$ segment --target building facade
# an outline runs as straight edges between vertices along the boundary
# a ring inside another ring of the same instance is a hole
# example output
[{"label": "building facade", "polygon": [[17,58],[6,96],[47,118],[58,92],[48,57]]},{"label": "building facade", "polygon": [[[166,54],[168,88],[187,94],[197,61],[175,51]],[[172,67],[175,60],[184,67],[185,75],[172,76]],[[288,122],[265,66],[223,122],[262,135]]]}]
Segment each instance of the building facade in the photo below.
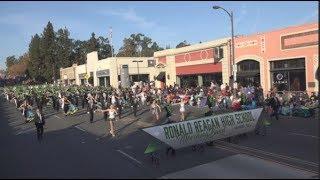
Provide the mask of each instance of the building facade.
[{"label": "building facade", "polygon": [[230,38],[225,38],[218,40],[207,42],[197,44],[179,48],[160,51],[154,53],[154,57],[157,62],[157,66],[162,65],[162,70],[159,70],[166,73],[165,79],[161,81],[167,85],[172,85],[177,84],[182,87],[187,86],[196,86],[209,85],[212,80],[216,81],[220,83],[229,81],[229,74],[228,70],[230,65],[229,61],[230,47]]},{"label": "building facade", "polygon": [[[91,75],[91,80],[93,85],[110,85],[116,87],[119,85],[120,78],[124,71],[128,71],[130,81],[137,81],[138,67],[134,60],[143,60],[139,65],[140,80],[144,80],[155,81],[156,87],[161,87],[178,84],[180,86],[195,86],[210,85],[211,80],[220,83],[231,83],[233,74],[236,73],[237,83],[244,86],[250,84],[261,86],[266,94],[273,87],[277,87],[278,91],[303,91],[314,92],[318,91],[319,85],[319,81],[316,76],[319,71],[319,62],[318,53],[319,43],[318,39],[319,33],[319,23],[310,23],[257,34],[235,37],[235,66],[236,71],[232,73],[233,69],[233,63],[231,60],[231,38],[225,38],[207,42],[192,45],[180,48],[168,49],[154,53],[154,57],[117,57],[98,60],[97,52],[92,52],[87,55],[87,64],[63,69],[61,69],[61,77],[77,84],[83,84],[85,81],[85,74]],[[74,71],[74,76],[70,74]],[[127,70],[122,67],[128,67]],[[129,78],[121,78],[125,80]]]},{"label": "building facade", "polygon": [[319,34],[319,28],[318,23],[311,23],[302,25],[289,27],[277,30],[245,36],[235,38],[235,62],[237,66],[237,80],[243,84],[254,83],[257,85],[261,85],[264,90],[270,90],[273,86],[277,87],[278,91],[306,91],[311,92],[318,91],[319,82],[316,76],[316,72],[319,66],[318,52],[319,44],[318,38]]},{"label": "building facade", "polygon": [[76,80],[76,72],[77,64],[73,64],[73,66],[71,67],[64,68],[60,68],[60,81],[64,84],[75,84]]},{"label": "building facade", "polygon": [[[104,59],[98,60],[98,53],[95,51],[87,54],[87,63],[82,65],[76,65],[76,64],[71,67],[65,68],[60,68],[60,75],[61,79],[64,84],[71,84],[73,83],[78,85],[88,83],[94,86],[107,86],[118,87],[121,82],[126,82],[125,86],[129,86],[132,82],[145,81],[154,81],[156,76],[155,67],[155,61],[153,57],[112,57]],[[140,62],[133,62],[135,61],[142,61]]]}]

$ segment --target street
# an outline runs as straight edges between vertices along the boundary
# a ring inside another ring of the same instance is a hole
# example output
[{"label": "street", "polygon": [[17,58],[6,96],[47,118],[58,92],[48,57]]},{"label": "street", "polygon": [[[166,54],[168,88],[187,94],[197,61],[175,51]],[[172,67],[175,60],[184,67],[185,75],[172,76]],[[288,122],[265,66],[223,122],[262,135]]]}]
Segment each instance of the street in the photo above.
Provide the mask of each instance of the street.
[{"label": "street", "polygon": [[[167,146],[141,130],[143,128],[153,126],[162,122],[154,122],[148,109],[140,110],[136,118],[129,112],[125,112],[122,119],[115,121],[117,137],[112,138],[109,134],[109,123],[104,120],[101,114],[95,113],[94,123],[89,123],[89,115],[82,108],[73,116],[64,116],[62,112],[57,113],[53,111],[51,107],[46,107],[44,111],[46,119],[43,142],[39,143],[36,138],[36,131],[33,123],[25,123],[21,114],[13,105],[1,97],[0,102],[0,141],[1,145],[0,152],[0,178],[162,178],[178,178],[184,176],[168,176],[173,173],[212,163],[218,163],[231,158],[243,158],[243,154],[251,158],[255,158],[256,162],[267,161],[274,166],[280,166],[300,173],[302,178],[318,178],[319,158],[318,135],[319,123],[317,118],[302,118],[281,116],[279,121],[272,120],[272,124],[268,129],[266,136],[257,135],[253,132],[244,137],[238,138],[236,143],[231,143],[221,140],[217,141],[213,146],[206,146],[203,152],[195,151],[190,147],[178,149],[175,156],[166,156],[165,150]],[[159,151],[160,162],[158,166],[151,163],[150,158],[143,153],[150,142],[158,143],[161,147]],[[187,120],[203,116],[205,109],[191,108]],[[178,107],[175,107],[173,119],[179,119]],[[232,173],[222,175],[223,171],[215,172],[216,176],[220,173],[222,177],[231,177]],[[273,178],[280,177],[289,177],[278,172]],[[255,177],[273,177],[257,173]],[[259,119],[269,118],[264,112]],[[245,161],[237,161],[241,165],[246,168]],[[248,174],[243,174],[237,177],[253,177]],[[194,173],[195,177],[201,176]]]}]

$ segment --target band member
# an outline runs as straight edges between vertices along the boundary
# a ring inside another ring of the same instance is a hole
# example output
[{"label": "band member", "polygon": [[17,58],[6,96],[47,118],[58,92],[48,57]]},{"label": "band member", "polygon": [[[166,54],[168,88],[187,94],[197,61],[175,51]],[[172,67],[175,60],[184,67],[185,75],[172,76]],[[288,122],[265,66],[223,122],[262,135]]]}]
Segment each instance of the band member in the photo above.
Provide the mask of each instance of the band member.
[{"label": "band member", "polygon": [[151,105],[151,109],[152,113],[155,117],[156,121],[159,121],[160,119],[161,108],[159,104],[158,100],[154,100],[152,104]]},{"label": "band member", "polygon": [[90,123],[93,123],[94,115],[94,98],[91,96],[89,96],[88,101],[88,106],[90,119]]},{"label": "band member", "polygon": [[71,103],[66,96],[63,96],[64,106],[64,113],[66,116],[69,110],[69,106]]},{"label": "band member", "polygon": [[115,106],[113,105],[111,105],[109,109],[103,110],[101,110],[99,111],[103,113],[108,112],[109,116],[110,129],[110,133],[114,138],[115,136],[115,132],[114,123],[117,112],[117,110]]},{"label": "band member", "polygon": [[39,108],[36,109],[35,118],[35,125],[37,129],[37,138],[40,143],[43,137],[43,127],[45,123],[44,119],[41,113]]},{"label": "band member", "polygon": [[182,99],[180,103],[180,109],[181,117],[181,121],[184,121],[185,119],[185,110],[186,112],[185,107],[185,101]]}]

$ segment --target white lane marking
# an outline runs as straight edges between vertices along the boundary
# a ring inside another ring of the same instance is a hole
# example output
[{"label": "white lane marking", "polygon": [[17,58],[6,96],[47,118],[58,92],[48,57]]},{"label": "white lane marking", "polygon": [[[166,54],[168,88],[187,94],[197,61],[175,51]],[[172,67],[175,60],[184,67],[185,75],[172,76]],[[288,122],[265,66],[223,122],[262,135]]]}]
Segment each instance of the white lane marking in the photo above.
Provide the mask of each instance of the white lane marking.
[{"label": "white lane marking", "polygon": [[245,152],[240,150],[232,149],[229,147],[221,145],[216,145],[215,147],[229,151],[236,153],[242,154],[246,154],[257,158],[262,159],[267,161],[276,163],[278,164],[287,166],[295,169],[302,172],[310,172],[316,175],[319,173],[312,170],[301,168],[298,167],[284,162],[279,161],[264,157],[248,152]]},{"label": "white lane marking", "polygon": [[221,142],[219,143],[226,145],[224,146],[228,146],[228,145],[235,148],[240,148],[241,150],[241,148],[248,151],[262,153],[262,154],[271,156],[280,158],[282,159],[291,160],[305,164],[307,164],[313,166],[319,166],[319,164],[312,162],[304,160],[299,159],[294,157],[286,156],[269,152],[253,148],[251,148],[244,146],[234,144],[221,141],[222,140],[218,140],[217,142]]},{"label": "white lane marking", "polygon": [[85,130],[78,126],[76,126],[74,127],[84,132],[87,132]]},{"label": "white lane marking", "polygon": [[302,136],[314,138],[319,139],[319,137],[311,135],[307,135],[298,133],[290,133],[288,134],[295,135]]},{"label": "white lane marking", "polygon": [[15,134],[16,135],[24,134],[25,133],[36,130],[36,128],[32,128],[30,129],[26,129],[28,130],[21,131]]},{"label": "white lane marking", "polygon": [[141,165],[142,165],[142,163],[129,155],[124,152],[120,150],[116,150],[119,152],[132,160]]},{"label": "white lane marking", "polygon": [[60,119],[62,119],[62,118],[56,115],[53,115],[56,117]]},{"label": "white lane marking", "polygon": [[20,123],[24,124],[23,123],[22,121],[14,121],[9,123],[10,126],[13,125]]}]

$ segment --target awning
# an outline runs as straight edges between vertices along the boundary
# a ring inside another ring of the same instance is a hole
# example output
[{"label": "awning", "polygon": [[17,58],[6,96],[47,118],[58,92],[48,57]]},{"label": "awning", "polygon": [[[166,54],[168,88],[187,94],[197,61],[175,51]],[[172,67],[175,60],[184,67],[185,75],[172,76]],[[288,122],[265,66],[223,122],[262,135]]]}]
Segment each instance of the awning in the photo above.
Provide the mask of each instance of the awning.
[{"label": "awning", "polygon": [[165,72],[160,72],[156,78],[156,80],[164,82],[165,80]]}]

